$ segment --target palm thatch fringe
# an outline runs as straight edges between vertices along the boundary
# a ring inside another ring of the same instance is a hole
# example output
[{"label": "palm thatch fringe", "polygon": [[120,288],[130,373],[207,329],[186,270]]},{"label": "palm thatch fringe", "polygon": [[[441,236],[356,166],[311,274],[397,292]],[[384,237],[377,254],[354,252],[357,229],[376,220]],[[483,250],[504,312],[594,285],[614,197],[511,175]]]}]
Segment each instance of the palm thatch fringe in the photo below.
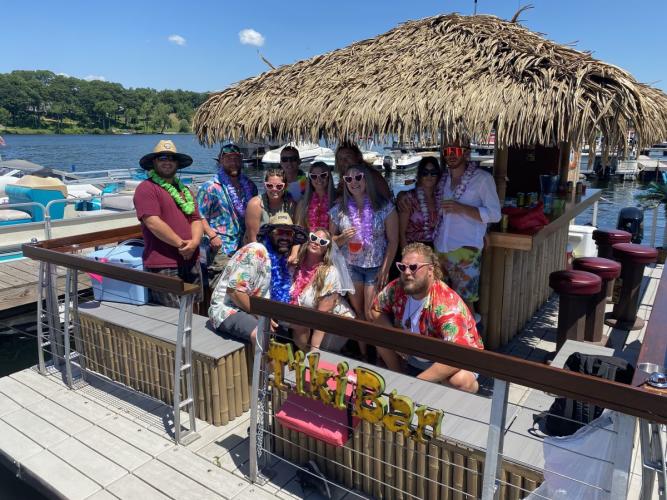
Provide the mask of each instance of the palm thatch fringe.
[{"label": "palm thatch fringe", "polygon": [[379,140],[392,134],[407,139],[463,136],[483,137],[495,126],[499,145],[556,144],[561,141],[580,144],[600,130],[609,144],[620,145],[632,127],[644,143],[665,139],[667,135],[667,94],[638,82],[626,71],[595,59],[588,53],[554,43],[518,24],[483,15],[471,17],[451,14],[407,22],[386,33],[310,59],[283,66],[246,80],[212,96],[196,111],[193,128],[201,143],[210,145],[226,138],[253,140],[310,140],[373,137]]}]

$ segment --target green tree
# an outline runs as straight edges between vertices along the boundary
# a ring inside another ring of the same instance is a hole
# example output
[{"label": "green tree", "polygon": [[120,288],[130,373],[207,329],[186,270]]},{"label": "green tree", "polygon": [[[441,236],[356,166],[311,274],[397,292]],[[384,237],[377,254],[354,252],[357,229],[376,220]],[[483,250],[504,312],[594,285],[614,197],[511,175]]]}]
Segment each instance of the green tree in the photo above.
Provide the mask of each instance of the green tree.
[{"label": "green tree", "polygon": [[181,133],[189,133],[191,130],[189,121],[185,119],[181,119],[179,123],[179,130],[177,130]]},{"label": "green tree", "polygon": [[10,124],[12,116],[10,112],[6,109],[2,107],[0,107],[0,124],[6,126]]},{"label": "green tree", "polygon": [[117,103],[110,99],[106,99],[96,103],[94,106],[94,110],[97,115],[98,116],[104,130],[108,130],[110,126],[110,119],[112,115],[117,111],[118,107]]},{"label": "green tree", "polygon": [[171,125],[170,114],[170,109],[168,105],[164,104],[158,104],[153,110],[151,116],[151,124],[155,130],[159,130],[161,134]]}]

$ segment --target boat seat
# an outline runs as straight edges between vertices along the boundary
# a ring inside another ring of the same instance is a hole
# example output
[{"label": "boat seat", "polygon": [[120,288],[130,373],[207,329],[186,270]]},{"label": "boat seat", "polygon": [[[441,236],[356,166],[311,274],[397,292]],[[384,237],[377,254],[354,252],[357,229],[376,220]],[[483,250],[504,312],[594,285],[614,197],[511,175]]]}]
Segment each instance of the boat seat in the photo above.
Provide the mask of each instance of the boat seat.
[{"label": "boat seat", "polygon": [[549,277],[549,286],[555,291],[560,294],[589,296],[600,292],[601,288],[601,279],[597,276],[591,273],[583,271],[568,271],[564,270],[551,273]]},{"label": "boat seat", "polygon": [[0,212],[0,222],[8,222],[12,223],[17,222],[25,220],[23,219],[31,220],[31,215],[27,212],[19,210],[11,209],[2,209]]},{"label": "boat seat", "polygon": [[[81,339],[81,350],[86,368],[101,374],[169,404],[173,404],[173,375],[179,310],[152,304],[142,305],[92,301],[79,304],[79,311]],[[243,342],[216,333],[207,317],[193,314],[192,323],[192,348],[194,397],[197,417],[214,425],[224,425],[249,409],[249,376],[252,360],[249,350]]]}]

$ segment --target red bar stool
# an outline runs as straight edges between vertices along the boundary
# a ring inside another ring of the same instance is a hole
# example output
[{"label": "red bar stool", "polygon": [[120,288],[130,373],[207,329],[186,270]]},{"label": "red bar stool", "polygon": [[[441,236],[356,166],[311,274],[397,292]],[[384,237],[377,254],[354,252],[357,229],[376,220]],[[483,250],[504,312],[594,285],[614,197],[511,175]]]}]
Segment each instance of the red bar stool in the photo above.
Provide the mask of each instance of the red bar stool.
[{"label": "red bar stool", "polygon": [[621,277],[621,289],[619,299],[612,312],[607,316],[605,323],[610,326],[624,330],[634,330],[641,329],[644,325],[645,321],[637,316],[640,289],[646,265],[657,261],[658,252],[655,248],[629,243],[620,243],[613,245],[613,257],[620,262],[622,266]]},{"label": "red bar stool", "polygon": [[549,286],[560,295],[557,334],[557,349],[560,349],[566,340],[576,340],[581,341],[585,340],[586,316],[589,308],[590,298],[599,294],[602,288],[602,282],[600,277],[589,272],[574,270],[553,271],[549,277]]},{"label": "red bar stool", "polygon": [[614,229],[603,230],[599,229],[594,231],[592,236],[598,248],[598,257],[613,259],[612,245],[619,243],[630,243],[632,238],[632,234],[626,231]]},{"label": "red bar stool", "polygon": [[575,259],[572,267],[576,270],[585,271],[599,276],[601,280],[601,291],[595,296],[591,298],[586,318],[584,340],[589,342],[602,343],[603,339],[603,330],[607,300],[612,294],[614,280],[620,276],[621,272],[621,264],[613,260],[597,257],[585,257]]}]

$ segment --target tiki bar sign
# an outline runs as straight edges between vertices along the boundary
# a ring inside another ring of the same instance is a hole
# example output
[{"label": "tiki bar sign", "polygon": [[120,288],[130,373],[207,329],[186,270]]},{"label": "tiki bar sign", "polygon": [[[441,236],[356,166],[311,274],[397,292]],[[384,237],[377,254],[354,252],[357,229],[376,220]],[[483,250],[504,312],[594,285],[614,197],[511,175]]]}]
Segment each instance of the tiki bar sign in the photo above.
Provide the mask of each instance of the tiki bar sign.
[{"label": "tiki bar sign", "polygon": [[[294,372],[295,381],[293,390],[299,395],[309,397],[340,410],[347,410],[349,401],[353,401],[352,415],[373,424],[380,423],[393,432],[402,432],[406,437],[413,435],[418,441],[424,441],[429,437],[425,431],[427,427],[431,428],[433,437],[439,436],[444,411],[430,409],[422,405],[416,407],[410,397],[397,395],[395,390],[385,396],[385,379],[379,374],[366,368],[358,367],[354,369],[354,375],[349,373],[349,366],[347,362],[338,363],[335,371],[319,367],[321,354],[315,352],[306,356],[300,349],[294,353],[291,344],[280,343],[272,340],[269,345],[268,357],[273,363],[274,387],[284,390],[293,389],[284,382],[283,373],[285,367]],[[412,429],[411,423],[416,413],[417,417],[416,429]],[[352,390],[348,392],[348,384]]]}]

